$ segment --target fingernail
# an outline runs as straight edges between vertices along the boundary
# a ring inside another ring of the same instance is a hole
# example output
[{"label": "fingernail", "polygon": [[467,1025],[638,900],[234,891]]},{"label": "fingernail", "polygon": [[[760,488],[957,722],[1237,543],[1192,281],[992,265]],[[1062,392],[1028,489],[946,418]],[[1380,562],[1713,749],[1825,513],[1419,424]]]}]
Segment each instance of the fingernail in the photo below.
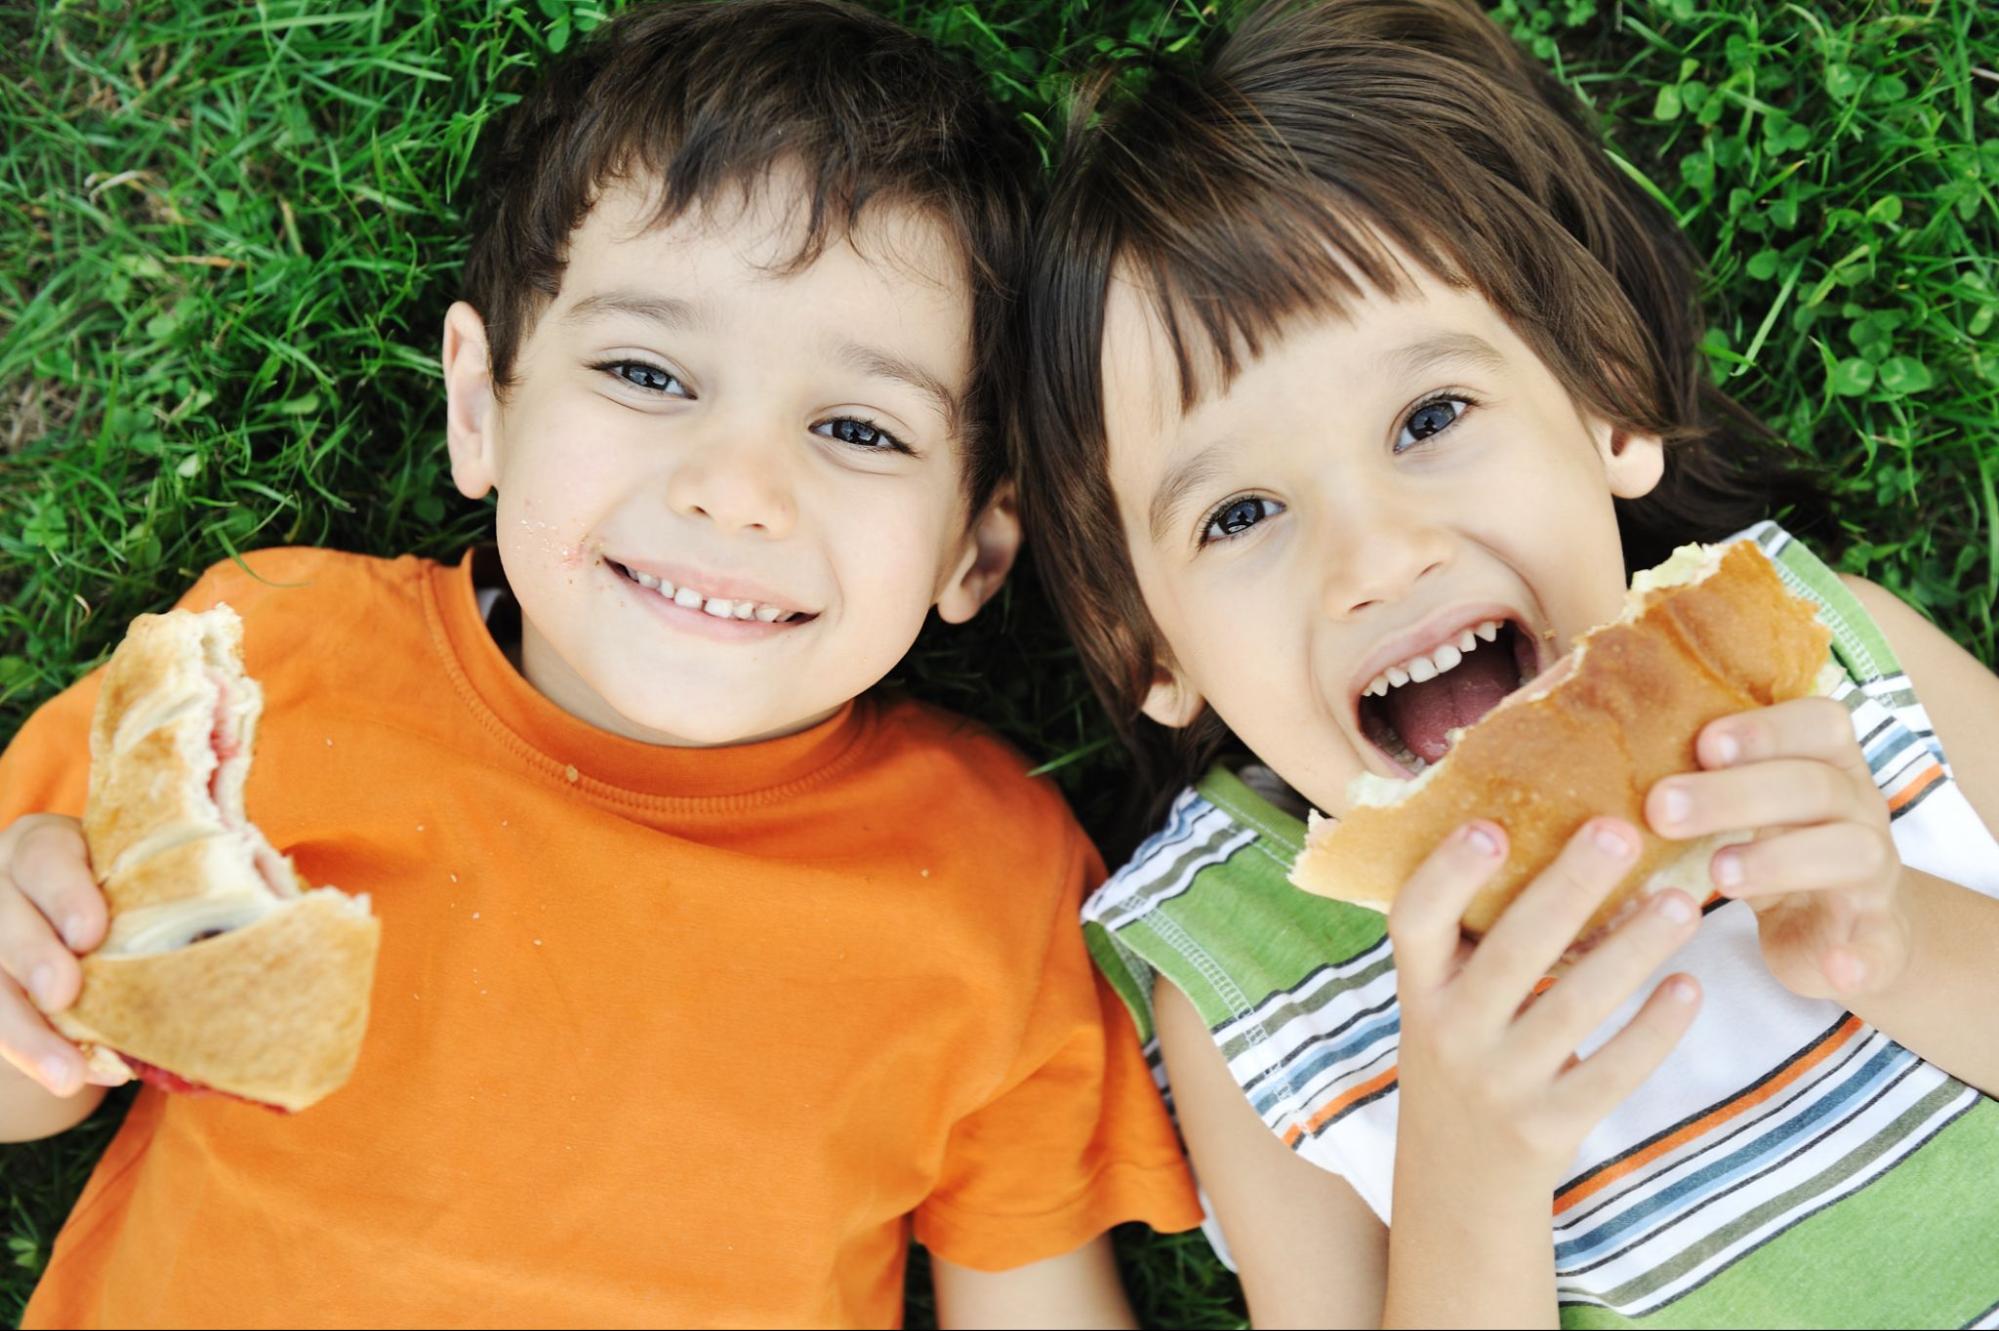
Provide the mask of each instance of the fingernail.
[{"label": "fingernail", "polygon": [[55,972],[49,964],[43,963],[34,967],[31,973],[29,982],[30,988],[38,1004],[46,1010],[53,1003],[53,992],[55,984]]},{"label": "fingernail", "polygon": [[1633,848],[1629,839],[1622,831],[1610,824],[1600,823],[1592,829],[1592,841],[1604,853],[1614,858],[1625,858],[1633,854]]},{"label": "fingernail", "polygon": [[1475,853],[1487,858],[1496,857],[1501,853],[1501,845],[1499,839],[1488,829],[1481,825],[1473,824],[1467,827],[1464,833],[1465,841]]},{"label": "fingernail", "polygon": [[1696,914],[1694,904],[1683,895],[1675,892],[1662,895],[1658,900],[1657,909],[1668,921],[1677,925],[1682,925],[1692,920]]},{"label": "fingernail", "polygon": [[1684,1005],[1693,1003],[1697,996],[1697,990],[1692,982],[1683,978],[1676,978],[1668,983],[1667,996],[1672,1001]]},{"label": "fingernail", "polygon": [[1712,876],[1717,886],[1726,892],[1740,886],[1743,881],[1743,870],[1739,855],[1732,853],[1718,854],[1712,864]]},{"label": "fingernail", "polygon": [[1692,797],[1684,788],[1677,786],[1669,786],[1662,798],[1662,819],[1669,824],[1678,824],[1684,822],[1692,812]]},{"label": "fingernail", "polygon": [[1710,741],[1710,748],[1718,765],[1731,765],[1740,757],[1741,748],[1739,741],[1730,733],[1722,732]]},{"label": "fingernail", "polygon": [[71,914],[65,921],[63,928],[65,940],[73,951],[80,950],[87,925],[86,918],[79,914]]},{"label": "fingernail", "polygon": [[39,1061],[45,1083],[57,1096],[66,1096],[74,1092],[74,1071],[69,1060],[57,1054],[49,1054]]}]

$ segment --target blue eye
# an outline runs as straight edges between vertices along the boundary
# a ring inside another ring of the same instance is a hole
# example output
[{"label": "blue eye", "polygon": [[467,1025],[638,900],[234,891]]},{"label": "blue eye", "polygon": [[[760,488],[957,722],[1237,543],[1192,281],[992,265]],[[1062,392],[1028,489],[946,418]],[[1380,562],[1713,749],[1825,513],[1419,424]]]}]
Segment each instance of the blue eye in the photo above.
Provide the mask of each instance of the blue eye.
[{"label": "blue eye", "polygon": [[838,417],[812,425],[811,432],[853,446],[863,451],[896,452],[913,455],[914,451],[894,435],[867,421],[851,417]]},{"label": "blue eye", "polygon": [[1201,536],[1201,545],[1235,537],[1282,511],[1282,505],[1263,497],[1251,496],[1229,500],[1211,514],[1205,524]]},{"label": "blue eye", "polygon": [[626,360],[599,363],[591,368],[608,373],[631,386],[645,391],[689,398],[693,396],[676,375],[646,362]]},{"label": "blue eye", "polygon": [[1458,421],[1471,404],[1467,400],[1458,398],[1437,398],[1421,404],[1406,418],[1395,445],[1395,452],[1400,453],[1445,431]]}]

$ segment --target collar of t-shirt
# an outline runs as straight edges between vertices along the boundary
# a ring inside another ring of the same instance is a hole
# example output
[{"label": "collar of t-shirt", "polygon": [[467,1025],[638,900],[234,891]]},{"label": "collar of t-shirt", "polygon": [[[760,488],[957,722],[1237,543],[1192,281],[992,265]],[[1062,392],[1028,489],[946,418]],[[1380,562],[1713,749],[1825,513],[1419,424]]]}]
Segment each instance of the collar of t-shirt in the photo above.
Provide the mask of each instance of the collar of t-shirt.
[{"label": "collar of t-shirt", "polygon": [[801,782],[815,780],[857,752],[874,726],[876,709],[866,700],[846,704],[831,718],[796,734],[756,743],[704,748],[682,748],[649,744],[606,732],[576,718],[536,691],[512,664],[495,634],[517,633],[518,616],[491,547],[469,551],[456,567],[438,566],[431,570],[430,599],[457,688],[477,716],[531,764],[601,794],[628,793],[653,800],[778,797]]}]

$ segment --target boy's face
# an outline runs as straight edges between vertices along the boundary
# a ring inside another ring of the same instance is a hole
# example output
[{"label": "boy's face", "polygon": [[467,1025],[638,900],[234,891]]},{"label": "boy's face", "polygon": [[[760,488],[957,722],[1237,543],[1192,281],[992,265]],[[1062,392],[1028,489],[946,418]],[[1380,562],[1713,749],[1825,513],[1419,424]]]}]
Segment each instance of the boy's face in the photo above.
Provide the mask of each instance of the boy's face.
[{"label": "boy's face", "polygon": [[808,268],[785,275],[803,229],[795,184],[776,174],[742,204],[691,209],[669,226],[648,230],[652,200],[638,188],[607,189],[572,236],[561,289],[522,342],[504,401],[490,391],[483,329],[469,305],[452,308],[444,338],[455,480],[470,497],[498,487],[498,548],[523,613],[522,670],[543,694],[598,727],[655,743],[732,744],[793,732],[820,721],[882,678],[912,643],[933,604],[949,619],[967,619],[1003,580],[1019,538],[1009,501],[967,518],[959,419],[972,367],[971,300],[959,254],[944,228],[916,211],[874,204],[853,244],[837,234]]},{"label": "boy's face", "polygon": [[1620,612],[1625,579],[1612,497],[1645,494],[1660,478],[1661,447],[1586,417],[1543,363],[1478,293],[1453,289],[1406,260],[1414,288],[1395,301],[1374,292],[1342,318],[1301,319],[1235,379],[1182,416],[1171,348],[1145,296],[1116,282],[1107,316],[1104,363],[1111,480],[1142,594],[1170,652],[1145,707],[1155,721],[1184,726],[1207,704],[1259,758],[1323,811],[1344,812],[1348,780],[1362,772],[1406,777],[1445,752],[1447,730],[1469,724],[1591,628]]}]

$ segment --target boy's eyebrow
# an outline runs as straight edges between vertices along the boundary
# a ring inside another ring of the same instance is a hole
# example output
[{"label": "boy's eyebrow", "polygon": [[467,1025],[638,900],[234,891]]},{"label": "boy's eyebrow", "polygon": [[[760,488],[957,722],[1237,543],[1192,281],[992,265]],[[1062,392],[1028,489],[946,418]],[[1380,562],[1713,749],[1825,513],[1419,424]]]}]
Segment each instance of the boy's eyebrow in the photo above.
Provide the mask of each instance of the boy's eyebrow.
[{"label": "boy's eyebrow", "polygon": [[1170,470],[1156,489],[1149,510],[1149,523],[1152,539],[1156,545],[1163,541],[1168,527],[1182,504],[1191,493],[1204,486],[1218,473],[1227,440],[1209,444],[1183,463]]},{"label": "boy's eyebrow", "polygon": [[625,314],[645,319],[675,330],[684,330],[698,327],[706,321],[703,312],[693,302],[632,289],[617,289],[592,295],[579,301],[561,317],[564,323],[583,323],[605,314]]},{"label": "boy's eyebrow", "polygon": [[1499,371],[1506,365],[1503,355],[1482,337],[1466,332],[1448,332],[1428,337],[1382,353],[1378,358],[1382,371],[1389,376],[1408,378],[1424,374],[1446,364],[1461,363],[1489,371]]},{"label": "boy's eyebrow", "polygon": [[851,368],[868,375],[900,382],[931,398],[936,408],[945,421],[947,433],[955,437],[960,433],[962,405],[957,397],[942,380],[916,362],[875,347],[849,340],[841,340],[832,348],[836,359]]}]

